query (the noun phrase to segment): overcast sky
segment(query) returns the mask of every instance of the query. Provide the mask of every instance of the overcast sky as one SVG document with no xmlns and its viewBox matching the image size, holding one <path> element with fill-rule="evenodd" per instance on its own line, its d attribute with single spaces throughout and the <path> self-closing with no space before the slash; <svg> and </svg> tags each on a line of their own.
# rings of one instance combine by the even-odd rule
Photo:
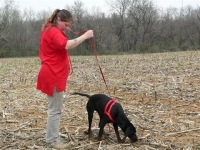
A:
<svg viewBox="0 0 200 150">
<path fill-rule="evenodd" d="M 27 9 L 31 8 L 35 11 L 37 12 L 43 10 L 53 10 L 57 8 L 61 9 L 68 5 L 70 6 L 74 4 L 74 0 L 14 0 L 17 5 L 19 6 L 20 10 L 24 10 L 26 7 Z M 163 8 L 164 9 L 170 7 L 170 6 L 178 8 L 184 7 L 188 5 L 195 7 L 199 6 L 200 8 L 200 0 L 152 0 L 159 8 Z M 77 0 L 83 2 L 85 7 L 89 11 L 91 11 L 94 6 L 97 7 L 99 7 L 102 12 L 109 12 L 109 7 L 106 2 L 111 0 Z M 1 3 L 1 0 L 0 1 Z"/>
</svg>

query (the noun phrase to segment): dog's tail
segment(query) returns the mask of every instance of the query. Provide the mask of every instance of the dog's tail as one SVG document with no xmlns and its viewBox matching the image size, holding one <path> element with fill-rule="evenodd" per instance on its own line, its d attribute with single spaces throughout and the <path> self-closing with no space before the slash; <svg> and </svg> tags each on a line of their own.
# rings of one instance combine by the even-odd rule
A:
<svg viewBox="0 0 200 150">
<path fill-rule="evenodd" d="M 72 93 L 74 95 L 78 95 L 85 96 L 89 98 L 92 97 L 90 95 L 82 93 L 76 92 Z"/>
</svg>

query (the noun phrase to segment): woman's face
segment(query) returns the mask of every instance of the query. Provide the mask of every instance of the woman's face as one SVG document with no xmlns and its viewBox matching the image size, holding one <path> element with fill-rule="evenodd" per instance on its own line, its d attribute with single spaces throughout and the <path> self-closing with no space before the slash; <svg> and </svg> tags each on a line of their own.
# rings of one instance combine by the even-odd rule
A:
<svg viewBox="0 0 200 150">
<path fill-rule="evenodd" d="M 69 27 L 72 23 L 72 21 L 67 22 L 63 21 L 59 18 L 57 20 L 57 28 L 58 28 L 62 31 L 63 31 L 69 28 Z"/>
</svg>

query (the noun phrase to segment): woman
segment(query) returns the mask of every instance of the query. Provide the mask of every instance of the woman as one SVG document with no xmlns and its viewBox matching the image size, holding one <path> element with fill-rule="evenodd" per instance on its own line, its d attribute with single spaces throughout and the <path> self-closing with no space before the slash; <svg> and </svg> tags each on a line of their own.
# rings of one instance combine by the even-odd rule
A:
<svg viewBox="0 0 200 150">
<path fill-rule="evenodd" d="M 37 85 L 37 89 L 42 91 L 43 93 L 47 94 L 48 102 L 48 114 L 46 130 L 46 141 L 49 147 L 57 149 L 67 148 L 68 144 L 64 144 L 59 141 L 59 132 L 60 118 L 62 110 L 63 104 L 63 94 L 66 89 L 66 85 L 70 70 L 70 63 L 69 59 L 68 50 L 75 48 L 85 40 L 93 37 L 93 30 L 89 30 L 82 35 L 75 39 L 70 40 L 69 41 L 64 32 L 73 23 L 73 19 L 71 13 L 64 9 L 60 10 L 56 9 L 53 13 L 50 18 L 48 18 L 42 29 L 41 37 L 40 42 L 40 49 L 39 56 L 41 60 L 41 67 L 38 76 Z"/>
</svg>

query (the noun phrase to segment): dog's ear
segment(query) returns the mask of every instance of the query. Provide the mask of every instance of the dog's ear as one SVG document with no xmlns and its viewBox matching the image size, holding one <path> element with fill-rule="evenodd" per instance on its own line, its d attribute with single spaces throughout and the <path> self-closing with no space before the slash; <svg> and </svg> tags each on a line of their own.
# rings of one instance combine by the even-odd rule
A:
<svg viewBox="0 0 200 150">
<path fill-rule="evenodd" d="M 136 133 L 136 129 L 133 125 L 131 122 L 125 132 L 125 136 L 127 137 L 131 136 L 131 135 Z"/>
<path fill-rule="evenodd" d="M 130 125 L 129 126 L 126 130 L 125 133 L 125 137 L 130 137 L 128 138 L 132 141 L 130 142 L 136 142 L 138 140 L 137 137 L 136 133 L 136 129 L 132 124 Z"/>
<path fill-rule="evenodd" d="M 132 135 L 133 133 L 134 135 L 133 130 L 133 129 L 130 125 L 126 130 L 124 134 L 125 134 L 125 137 L 128 137 Z"/>
<path fill-rule="evenodd" d="M 136 132 L 136 128 L 132 125 L 134 124 L 130 123 L 132 127 L 130 128 L 134 128 L 131 130 L 133 130 L 135 134 Z"/>
</svg>

